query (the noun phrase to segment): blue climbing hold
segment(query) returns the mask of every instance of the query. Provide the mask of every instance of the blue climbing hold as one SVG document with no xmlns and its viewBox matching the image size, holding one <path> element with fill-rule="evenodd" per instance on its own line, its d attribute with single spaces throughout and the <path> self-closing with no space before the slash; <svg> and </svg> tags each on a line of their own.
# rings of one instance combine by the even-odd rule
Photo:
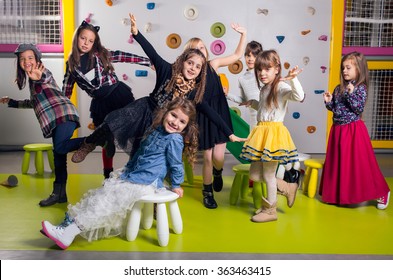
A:
<svg viewBox="0 0 393 280">
<path fill-rule="evenodd" d="M 147 9 L 151 10 L 155 8 L 155 3 L 154 2 L 150 2 L 148 3 L 147 4 Z"/>
<path fill-rule="evenodd" d="M 295 112 L 292 114 L 294 119 L 296 119 L 300 118 L 300 113 L 299 112 Z"/>
<path fill-rule="evenodd" d="M 282 43 L 285 38 L 285 36 L 276 36 L 277 39 L 279 43 Z"/>
<path fill-rule="evenodd" d="M 148 75 L 148 71 L 144 70 L 136 70 L 135 73 L 136 76 L 139 77 L 144 77 Z"/>
<path fill-rule="evenodd" d="M 323 94 L 324 92 L 324 90 L 314 90 L 314 93 L 317 94 Z"/>
</svg>

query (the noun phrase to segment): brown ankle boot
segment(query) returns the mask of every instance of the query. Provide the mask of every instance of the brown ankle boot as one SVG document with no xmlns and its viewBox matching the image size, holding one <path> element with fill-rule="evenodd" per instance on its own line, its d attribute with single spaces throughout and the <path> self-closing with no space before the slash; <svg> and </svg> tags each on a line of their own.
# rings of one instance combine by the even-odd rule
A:
<svg viewBox="0 0 393 280">
<path fill-rule="evenodd" d="M 91 153 L 96 148 L 96 144 L 94 143 L 86 143 L 86 139 L 82 144 L 80 148 L 74 153 L 71 159 L 71 161 L 75 163 L 79 163 L 83 161 L 89 153 Z"/>
<path fill-rule="evenodd" d="M 266 222 L 273 221 L 277 220 L 276 203 L 277 202 L 275 202 L 271 204 L 266 199 L 262 197 L 262 207 L 260 212 L 252 217 L 251 220 L 254 222 Z"/>
<path fill-rule="evenodd" d="M 298 187 L 298 183 L 289 183 L 281 179 L 277 178 L 277 186 L 278 194 L 285 196 L 287 199 L 287 205 L 290 209 L 292 207 L 295 201 L 297 191 Z"/>
</svg>

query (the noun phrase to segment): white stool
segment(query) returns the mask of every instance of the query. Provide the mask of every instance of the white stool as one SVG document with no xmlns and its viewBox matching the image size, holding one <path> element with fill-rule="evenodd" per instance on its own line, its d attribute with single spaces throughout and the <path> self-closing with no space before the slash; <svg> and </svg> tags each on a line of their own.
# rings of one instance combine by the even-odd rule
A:
<svg viewBox="0 0 393 280">
<path fill-rule="evenodd" d="M 177 234 L 181 234 L 183 229 L 183 225 L 181 216 L 177 201 L 179 197 L 177 194 L 169 190 L 163 190 L 151 195 L 145 195 L 137 202 L 135 204 L 130 213 L 127 226 L 126 236 L 128 241 L 132 241 L 136 239 L 139 229 L 141 223 L 143 229 L 150 229 L 153 223 L 154 203 L 157 203 L 156 223 L 158 242 L 160 246 L 167 246 L 169 239 L 169 226 L 166 205 L 167 202 L 169 206 L 169 211 L 172 223 L 173 231 Z M 141 219 L 142 207 L 143 209 L 143 216 L 141 221 Z"/>
</svg>

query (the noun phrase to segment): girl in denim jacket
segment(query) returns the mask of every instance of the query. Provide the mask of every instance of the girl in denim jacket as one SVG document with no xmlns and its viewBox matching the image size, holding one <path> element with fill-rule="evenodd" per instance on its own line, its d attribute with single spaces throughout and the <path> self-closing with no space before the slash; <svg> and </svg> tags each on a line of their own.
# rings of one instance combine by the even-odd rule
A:
<svg viewBox="0 0 393 280">
<path fill-rule="evenodd" d="M 179 197 L 183 197 L 183 190 L 180 185 L 184 179 L 184 173 L 182 159 L 183 151 L 191 165 L 195 162 L 198 145 L 198 129 L 196 123 L 196 111 L 192 102 L 182 98 L 175 98 L 156 113 L 153 123 L 134 156 L 123 169 L 113 172 L 110 178 L 104 181 L 103 187 L 91 190 L 75 205 L 69 205 L 64 221 L 56 227 L 47 221 L 43 221 L 41 232 L 54 241 L 63 249 L 67 248 L 78 234 L 90 241 L 113 236 L 124 234 L 127 212 L 133 207 L 134 203 L 144 195 L 151 194 L 164 187 L 164 179 L 168 174 L 171 184 L 171 188 Z"/>
</svg>

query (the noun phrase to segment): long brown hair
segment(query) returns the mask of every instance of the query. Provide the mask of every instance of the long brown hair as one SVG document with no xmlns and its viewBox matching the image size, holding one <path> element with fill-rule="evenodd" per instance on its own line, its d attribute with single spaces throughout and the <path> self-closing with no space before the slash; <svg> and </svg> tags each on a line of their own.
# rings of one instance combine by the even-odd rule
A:
<svg viewBox="0 0 393 280">
<path fill-rule="evenodd" d="M 72 50 L 69 56 L 68 61 L 69 68 L 71 72 L 74 72 L 76 68 L 80 65 L 80 52 L 78 46 L 78 40 L 80 33 L 84 30 L 89 30 L 95 34 L 95 39 L 92 48 L 88 54 L 89 56 L 88 68 L 91 69 L 94 64 L 94 59 L 93 54 L 96 54 L 102 62 L 104 68 L 104 72 L 108 73 L 114 71 L 114 68 L 111 62 L 111 57 L 110 53 L 101 43 L 100 38 L 98 33 L 99 27 L 90 24 L 83 21 L 81 25 L 77 29 L 74 34 L 73 39 L 72 46 Z"/>
<path fill-rule="evenodd" d="M 275 78 L 271 84 L 270 91 L 267 98 L 267 104 L 270 109 L 273 105 L 278 108 L 277 92 L 278 94 L 277 88 L 281 78 L 281 68 L 282 70 L 279 54 L 274 50 L 265 50 L 267 51 L 260 52 L 257 56 L 255 62 L 255 66 L 254 71 L 257 82 L 258 87 L 261 88 L 262 86 L 258 76 L 258 71 L 261 71 L 263 69 L 268 69 L 273 67 L 277 69 L 278 71 Z"/>
<path fill-rule="evenodd" d="M 173 92 L 175 84 L 177 75 L 182 73 L 184 66 L 184 62 L 190 58 L 194 56 L 198 56 L 202 58 L 202 64 L 201 71 L 199 75 L 196 79 L 196 94 L 194 99 L 196 103 L 201 103 L 203 98 L 206 82 L 206 67 L 207 63 L 204 54 L 200 50 L 196 49 L 186 49 L 176 60 L 172 66 L 172 75 L 171 79 L 165 89 L 166 92 Z"/>
<path fill-rule="evenodd" d="M 344 62 L 348 60 L 352 61 L 352 62 L 356 69 L 357 75 L 356 80 L 354 86 L 356 87 L 360 85 L 361 84 L 365 84 L 368 89 L 369 81 L 369 72 L 366 59 L 363 54 L 360 53 L 355 51 L 347 54 L 342 57 L 341 64 L 340 85 L 340 92 L 344 94 L 347 84 L 348 83 L 344 80 L 343 73 L 343 66 Z"/>
<path fill-rule="evenodd" d="M 198 134 L 199 132 L 196 120 L 196 111 L 195 106 L 193 102 L 183 98 L 177 97 L 172 100 L 166 103 L 164 107 L 159 109 L 155 114 L 153 120 L 152 125 L 149 131 L 157 128 L 162 125 L 162 123 L 168 113 L 173 110 L 180 108 L 183 113 L 187 115 L 190 118 L 186 127 L 181 133 L 184 140 L 184 148 L 183 153 L 192 167 L 196 161 L 196 156 L 198 149 Z"/>
</svg>

